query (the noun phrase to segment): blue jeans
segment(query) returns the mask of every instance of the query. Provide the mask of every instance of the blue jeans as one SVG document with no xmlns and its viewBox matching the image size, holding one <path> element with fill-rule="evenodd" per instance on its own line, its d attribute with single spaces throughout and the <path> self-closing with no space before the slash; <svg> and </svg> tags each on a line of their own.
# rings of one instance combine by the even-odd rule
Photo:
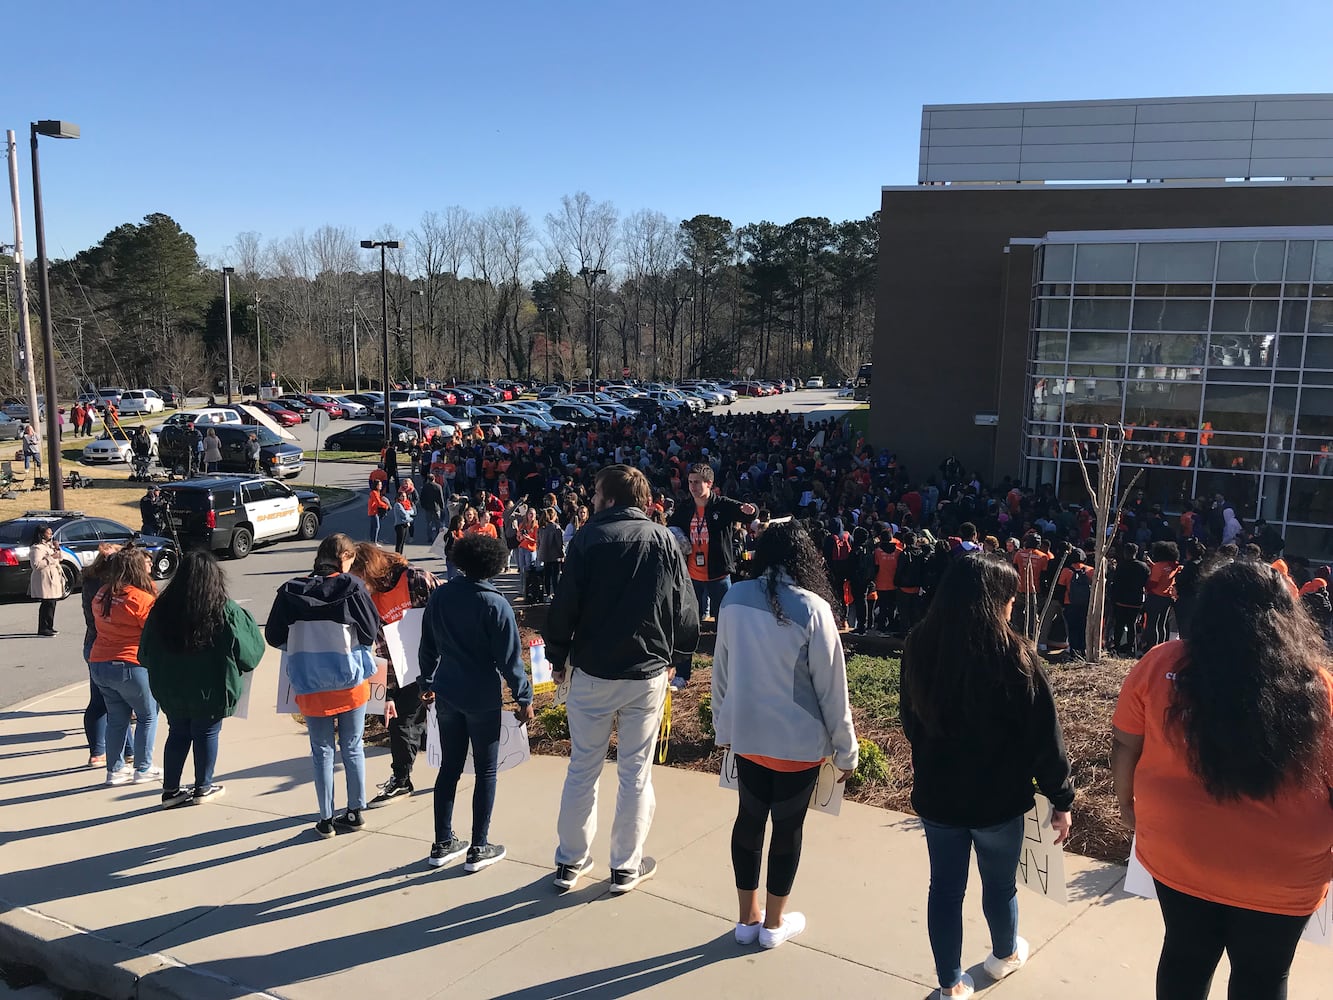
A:
<svg viewBox="0 0 1333 1000">
<path fill-rule="evenodd" d="M 968 880 L 971 850 L 975 847 L 982 886 L 982 909 L 990 930 L 994 955 L 1005 959 L 1016 952 L 1018 913 L 1016 895 L 1016 874 L 1024 831 L 1024 815 L 1019 816 L 989 828 L 973 829 L 945 825 L 923 820 L 929 856 L 931 873 L 927 915 L 928 930 L 940 987 L 945 990 L 959 984 L 962 975 L 961 956 L 963 941 L 962 906 Z"/>
<path fill-rule="evenodd" d="M 84 725 L 90 756 L 105 756 L 108 711 L 104 697 L 100 689 L 93 680 L 90 671 L 89 680 L 90 693 L 89 701 L 84 713 Z M 132 732 L 127 731 L 126 740 L 122 753 L 123 758 L 133 753 Z"/>
<path fill-rule="evenodd" d="M 726 576 L 716 580 L 703 581 L 691 580 L 698 605 L 698 613 L 701 620 L 710 609 L 712 617 L 716 618 L 721 601 L 730 588 L 731 584 L 730 576 Z"/>
<path fill-rule="evenodd" d="M 103 696 L 107 711 L 106 746 L 116 748 L 125 747 L 133 711 L 138 720 L 133 739 L 135 772 L 146 772 L 151 768 L 153 747 L 157 723 L 158 707 L 150 689 L 147 669 L 139 665 L 122 661 L 104 661 L 90 663 L 91 677 Z M 107 764 L 108 774 L 121 770 L 125 766 L 122 758 L 108 753 Z"/>
<path fill-rule="evenodd" d="M 435 842 L 442 843 L 455 837 L 452 820 L 457 786 L 464 769 L 468 746 L 472 747 L 475 775 L 472 805 L 472 845 L 488 844 L 489 827 L 494 806 L 501 720 L 501 708 L 483 712 L 464 712 L 437 698 L 436 707 L 441 743 L 442 760 L 435 786 L 434 804 L 435 824 Z"/>
<path fill-rule="evenodd" d="M 332 819 L 334 811 L 333 780 L 334 776 L 335 726 L 347 783 L 347 809 L 358 810 L 365 807 L 365 765 L 363 739 L 366 712 L 364 705 L 335 716 L 306 718 L 308 733 L 312 751 L 315 787 L 321 819 Z"/>
<path fill-rule="evenodd" d="M 209 788 L 212 782 L 218 750 L 219 734 L 224 719 L 212 719 L 168 716 L 169 731 L 164 747 L 164 770 L 163 785 L 164 791 L 175 791 L 179 789 L 186 758 L 193 747 L 195 779 L 193 786 L 196 790 Z"/>
</svg>

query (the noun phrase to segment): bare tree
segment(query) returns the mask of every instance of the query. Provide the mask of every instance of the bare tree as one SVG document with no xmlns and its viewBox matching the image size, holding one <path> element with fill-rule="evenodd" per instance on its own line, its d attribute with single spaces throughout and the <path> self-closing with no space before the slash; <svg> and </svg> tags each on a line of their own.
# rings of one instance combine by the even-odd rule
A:
<svg viewBox="0 0 1333 1000">
<path fill-rule="evenodd" d="M 616 245 L 618 212 L 611 202 L 594 203 L 586 192 L 578 192 L 574 196 L 562 196 L 560 212 L 546 215 L 548 270 L 555 270 L 561 267 L 582 278 L 585 295 L 585 341 L 590 362 L 594 352 L 593 298 L 605 285 L 597 283 L 596 271 L 610 271 Z"/>
<path fill-rule="evenodd" d="M 192 394 L 210 382 L 208 361 L 202 337 L 196 334 L 178 334 L 167 339 L 159 363 L 169 383 L 177 387 L 185 394 Z"/>
<path fill-rule="evenodd" d="M 1093 508 L 1094 530 L 1092 539 L 1093 555 L 1093 576 L 1086 628 L 1087 660 L 1100 663 L 1103 651 L 1104 619 L 1108 559 L 1112 541 L 1126 500 L 1140 477 L 1142 470 L 1137 471 L 1116 502 L 1116 492 L 1125 440 L 1123 424 L 1116 424 L 1114 437 L 1110 425 L 1103 425 L 1096 455 L 1098 478 L 1095 489 L 1089 474 L 1083 451 L 1084 442 L 1080 442 L 1074 429 L 1069 430 L 1074 452 Z"/>
</svg>

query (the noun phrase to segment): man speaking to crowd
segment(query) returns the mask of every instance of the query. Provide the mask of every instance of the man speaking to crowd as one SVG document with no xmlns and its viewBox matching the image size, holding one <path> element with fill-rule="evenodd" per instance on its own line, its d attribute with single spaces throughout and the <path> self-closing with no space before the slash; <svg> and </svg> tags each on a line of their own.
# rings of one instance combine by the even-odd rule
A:
<svg viewBox="0 0 1333 1000">
<path fill-rule="evenodd" d="M 670 518 L 669 526 L 683 532 L 689 541 L 688 571 L 701 619 L 706 608 L 716 620 L 722 600 L 730 586 L 736 560 L 733 525 L 756 517 L 757 509 L 753 504 L 739 502 L 713 492 L 714 470 L 705 461 L 691 466 L 688 471 L 688 487 L 694 503 L 680 506 Z M 673 685 L 684 688 L 690 675 L 689 661 L 681 661 Z"/>
<path fill-rule="evenodd" d="M 595 833 L 597 785 L 606 758 L 613 722 L 617 723 L 617 767 L 619 786 L 611 839 L 612 893 L 624 893 L 655 874 L 656 862 L 642 853 L 656 806 L 651 780 L 654 745 L 659 731 L 673 659 L 687 660 L 698 644 L 698 613 L 681 552 L 667 529 L 653 523 L 645 513 L 651 501 L 650 483 L 639 469 L 614 464 L 597 473 L 593 500 L 595 512 L 572 539 L 548 617 L 545 640 L 555 680 L 562 684 L 569 671 L 567 710 L 572 749 L 559 812 L 556 885 L 569 890 L 594 866 L 589 851 Z"/>
</svg>

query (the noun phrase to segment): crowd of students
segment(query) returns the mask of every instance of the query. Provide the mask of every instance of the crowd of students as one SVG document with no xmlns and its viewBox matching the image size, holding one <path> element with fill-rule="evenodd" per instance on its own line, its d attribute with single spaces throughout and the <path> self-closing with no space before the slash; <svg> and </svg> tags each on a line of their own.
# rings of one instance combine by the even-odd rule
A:
<svg viewBox="0 0 1333 1000">
<path fill-rule="evenodd" d="M 565 685 L 571 754 L 555 829 L 555 885 L 571 890 L 594 868 L 595 788 L 616 728 L 619 786 L 610 846 L 611 892 L 629 892 L 658 871 L 644 850 L 654 816 L 652 756 L 669 686 L 687 683 L 702 616 L 717 619 L 711 693 L 717 742 L 736 754 L 740 794 L 731 839 L 738 944 L 774 948 L 803 932 L 807 918 L 788 906 L 800 862 L 804 814 L 821 761 L 830 758 L 844 781 L 859 764 L 839 630 L 879 628 L 904 633 L 901 719 L 913 756 L 913 806 L 922 819 L 931 870 L 926 926 L 942 997 L 969 997 L 976 986 L 963 970 L 962 900 L 975 851 L 991 948 L 982 968 L 995 981 L 1020 971 L 1030 950 L 1019 932 L 1015 871 L 1035 787 L 1051 801 L 1058 839 L 1069 836 L 1075 794 L 1056 703 L 1037 648 L 1039 608 L 1054 593 L 1076 648 L 1094 526 L 1042 490 L 986 489 L 949 459 L 922 484 L 885 453 L 872 454 L 847 426 L 776 413 L 615 425 L 533 439 L 479 440 L 416 456 L 422 486 L 399 474 L 392 450 L 374 478 L 400 507 L 431 509 L 443 579 L 370 541 L 334 534 L 321 541 L 311 573 L 282 585 L 264 632 L 283 657 L 309 732 L 320 837 L 364 827 L 363 810 L 407 798 L 432 703 L 442 746 L 428 864 L 485 869 L 506 855 L 490 834 L 506 688 L 520 722 L 534 717 L 513 609 L 490 581 L 516 560 L 551 603 L 544 633 L 555 680 Z M 1306 587 L 1258 526 L 1254 544 L 1218 517 L 1231 539 L 1212 538 L 1209 511 L 1162 527 L 1160 511 L 1131 504 L 1115 533 L 1108 599 L 1111 640 L 1125 649 L 1151 648 L 1126 679 L 1115 715 L 1112 763 L 1124 824 L 1137 831 L 1140 859 L 1154 879 L 1167 930 L 1158 971 L 1158 997 L 1204 998 L 1222 952 L 1230 957 L 1233 997 L 1282 998 L 1300 927 L 1321 902 L 1333 868 L 1333 679 Z M 90 676 L 108 722 L 103 735 L 89 703 L 90 764 L 106 764 L 108 784 L 163 780 L 163 806 L 208 801 L 223 790 L 213 779 L 218 732 L 260 650 L 253 619 L 229 601 L 213 557 L 193 552 L 159 598 L 137 548 L 103 553 L 89 571 Z M 387 661 L 391 775 L 368 797 L 362 737 L 376 661 Z M 384 630 L 413 608 L 424 612 L 416 680 L 402 684 Z M 457 786 L 469 748 L 476 764 L 469 839 L 454 822 Z M 159 702 L 171 726 L 163 775 L 152 766 L 152 738 Z M 334 808 L 333 754 L 341 752 L 347 783 L 345 809 Z M 759 897 L 765 833 L 769 831 L 766 895 Z M 181 781 L 187 749 L 195 755 L 194 783 Z"/>
</svg>

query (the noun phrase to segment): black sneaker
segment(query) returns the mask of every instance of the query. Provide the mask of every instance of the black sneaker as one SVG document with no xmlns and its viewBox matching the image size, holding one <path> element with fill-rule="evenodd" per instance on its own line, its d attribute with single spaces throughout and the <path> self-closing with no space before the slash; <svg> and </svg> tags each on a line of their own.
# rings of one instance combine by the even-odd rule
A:
<svg viewBox="0 0 1333 1000">
<path fill-rule="evenodd" d="M 469 853 L 469 842 L 455 838 L 442 842 L 433 843 L 427 863 L 432 867 L 441 867 Z"/>
<path fill-rule="evenodd" d="M 503 845 L 486 844 L 478 846 L 472 846 L 468 851 L 464 870 L 470 873 L 480 871 L 502 860 L 507 855 Z"/>
<path fill-rule="evenodd" d="M 588 857 L 578 864 L 563 864 L 557 866 L 555 885 L 560 888 L 568 890 L 573 888 L 577 883 L 580 877 L 589 873 L 594 867 L 593 859 Z"/>
<path fill-rule="evenodd" d="M 395 776 L 391 776 L 389 780 L 378 786 L 380 791 L 368 804 L 367 808 L 376 808 L 399 798 L 407 797 L 413 794 L 414 790 L 410 780 L 400 780 Z"/>
<path fill-rule="evenodd" d="M 360 810 L 349 809 L 343 814 L 337 817 L 332 821 L 339 827 L 354 831 L 359 830 L 364 827 L 365 823 Z"/>
<path fill-rule="evenodd" d="M 189 804 L 193 798 L 191 791 L 187 789 L 177 789 L 173 791 L 163 791 L 161 798 L 161 807 L 165 809 L 175 807 L 180 805 Z"/>
<path fill-rule="evenodd" d="M 335 830 L 331 819 L 322 819 L 317 822 L 314 828 L 316 834 L 320 837 L 324 839 L 332 838 L 335 834 Z"/>
<path fill-rule="evenodd" d="M 657 865 L 654 859 L 650 857 L 644 857 L 637 870 L 629 869 L 617 869 L 612 872 L 611 893 L 616 894 L 622 894 L 630 891 L 642 882 L 652 878 L 655 874 Z"/>
<path fill-rule="evenodd" d="M 196 804 L 220 798 L 225 794 L 225 788 L 222 784 L 214 783 L 202 788 L 197 787 L 193 790 L 192 797 L 192 802 Z"/>
</svg>

